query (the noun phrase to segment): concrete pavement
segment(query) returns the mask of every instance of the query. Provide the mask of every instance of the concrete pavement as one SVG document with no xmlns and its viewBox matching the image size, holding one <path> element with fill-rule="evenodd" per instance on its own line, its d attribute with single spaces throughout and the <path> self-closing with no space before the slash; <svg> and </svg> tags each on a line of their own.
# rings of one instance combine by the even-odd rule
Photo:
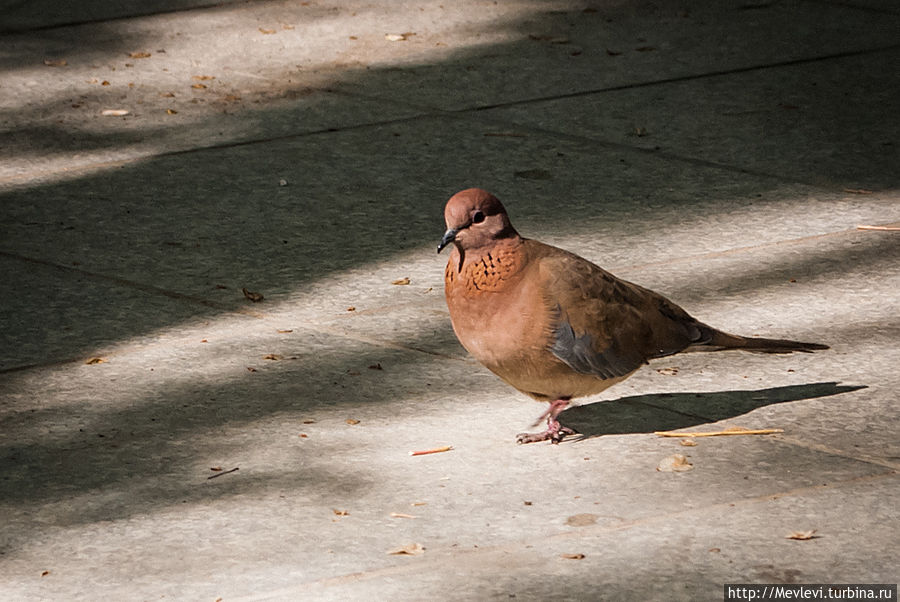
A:
<svg viewBox="0 0 900 602">
<path fill-rule="evenodd" d="M 0 280 L 3 284 L 0 339 L 0 598 L 6 600 L 509 600 L 719 600 L 725 583 L 898 583 L 898 438 L 900 233 L 856 228 L 900 222 L 897 96 L 900 10 L 891 2 L 466 2 L 331 2 L 99 3 L 48 13 L 49 3 L 0 2 Z M 584 435 L 558 445 L 515 446 L 514 439 L 542 410 L 469 359 L 453 337 L 442 296 L 443 258 L 435 255 L 446 197 L 473 184 L 498 194 L 521 232 L 577 252 L 623 277 L 666 294 L 703 321 L 735 332 L 825 342 L 831 351 L 780 357 L 728 353 L 673 356 L 561 416 Z M 707 437 L 691 447 L 653 435 L 655 430 L 721 430 L 731 426 L 784 429 L 780 435 Z M 694 469 L 659 473 L 658 462 L 680 452 Z M 413 458 L 407 452 L 441 446 L 453 451 Z M 247 301 L 241 288 L 265 295 L 261 303 Z M 815 538 L 799 541 L 785 536 L 813 529 Z"/>
</svg>

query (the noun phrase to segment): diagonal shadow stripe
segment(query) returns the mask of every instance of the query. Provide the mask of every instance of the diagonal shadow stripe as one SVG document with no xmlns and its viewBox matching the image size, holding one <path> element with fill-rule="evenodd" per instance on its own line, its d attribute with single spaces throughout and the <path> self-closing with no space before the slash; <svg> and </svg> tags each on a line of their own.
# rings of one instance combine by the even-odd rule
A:
<svg viewBox="0 0 900 602">
<path fill-rule="evenodd" d="M 835 382 L 821 382 L 755 390 L 736 390 L 712 392 L 660 393 L 625 397 L 617 400 L 589 404 L 568 409 L 560 417 L 563 424 L 578 431 L 585 439 L 607 435 L 646 433 L 662 430 L 674 430 L 701 425 L 737 417 L 769 405 L 836 395 L 863 389 L 866 385 L 841 385 Z"/>
</svg>

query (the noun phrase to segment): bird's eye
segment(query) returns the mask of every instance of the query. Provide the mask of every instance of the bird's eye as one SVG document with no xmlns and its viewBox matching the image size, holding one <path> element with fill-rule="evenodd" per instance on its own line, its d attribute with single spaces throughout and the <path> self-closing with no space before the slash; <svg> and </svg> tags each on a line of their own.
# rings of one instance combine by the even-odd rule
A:
<svg viewBox="0 0 900 602">
<path fill-rule="evenodd" d="M 480 211 L 476 211 L 473 215 L 472 218 L 472 222 L 476 224 L 483 222 L 485 218 L 484 214 Z"/>
</svg>

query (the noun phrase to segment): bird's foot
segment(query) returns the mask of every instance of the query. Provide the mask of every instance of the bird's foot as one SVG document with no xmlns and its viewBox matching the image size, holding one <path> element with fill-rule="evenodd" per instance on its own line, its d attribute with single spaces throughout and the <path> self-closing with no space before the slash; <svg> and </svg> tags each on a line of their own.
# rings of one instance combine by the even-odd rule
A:
<svg viewBox="0 0 900 602">
<path fill-rule="evenodd" d="M 552 444 L 557 444 L 562 441 L 565 436 L 577 434 L 575 430 L 561 425 L 556 419 L 548 422 L 548 427 L 545 431 L 538 433 L 521 433 L 517 435 L 516 440 L 517 444 L 525 444 L 549 440 Z"/>
<path fill-rule="evenodd" d="M 540 416 L 534 426 L 536 426 L 542 420 L 546 418 L 548 428 L 544 432 L 536 433 L 522 433 L 518 434 L 516 440 L 518 444 L 523 444 L 549 440 L 554 444 L 558 444 L 567 435 L 572 435 L 577 433 L 572 429 L 561 425 L 557 419 L 558 415 L 570 404 L 570 399 L 559 399 L 550 403 L 550 406 L 546 412 Z"/>
</svg>

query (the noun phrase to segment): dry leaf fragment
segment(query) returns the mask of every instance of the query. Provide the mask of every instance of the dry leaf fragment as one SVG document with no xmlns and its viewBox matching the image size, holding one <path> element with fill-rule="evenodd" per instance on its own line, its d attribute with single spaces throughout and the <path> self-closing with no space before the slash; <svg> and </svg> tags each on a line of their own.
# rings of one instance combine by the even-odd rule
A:
<svg viewBox="0 0 900 602">
<path fill-rule="evenodd" d="M 423 502 L 419 501 L 421 502 L 415 502 L 411 503 L 411 506 L 422 506 L 427 505 L 427 502 Z"/>
<path fill-rule="evenodd" d="M 679 454 L 675 454 L 661 460 L 655 470 L 662 472 L 685 472 L 693 469 L 693 465 L 687 460 L 686 456 Z"/>
<path fill-rule="evenodd" d="M 67 65 L 67 61 L 64 59 L 44 59 L 43 64 L 50 67 L 62 67 Z"/>
<path fill-rule="evenodd" d="M 346 516 L 350 514 L 347 510 L 337 509 L 333 509 L 333 513 L 338 516 Z"/>
<path fill-rule="evenodd" d="M 683 439 L 679 442 L 681 446 L 683 446 L 690 447 L 699 445 L 697 443 L 697 442 L 691 439 Z"/>
<path fill-rule="evenodd" d="M 598 518 L 597 515 L 589 513 L 585 513 L 583 514 L 578 514 L 567 517 L 566 525 L 571 526 L 587 526 L 596 524 Z"/>
<path fill-rule="evenodd" d="M 97 364 L 104 363 L 108 361 L 103 358 L 99 357 L 92 357 L 85 361 L 86 366 L 87 365 L 95 365 Z"/>
<path fill-rule="evenodd" d="M 817 529 L 805 531 L 794 531 L 784 537 L 788 539 L 799 540 L 808 540 L 813 539 L 819 537 L 815 535 Z"/>
<path fill-rule="evenodd" d="M 396 34 L 385 34 L 385 39 L 392 42 L 405 41 L 407 40 L 409 36 L 415 35 L 415 33 L 407 32 L 406 33 Z"/>
<path fill-rule="evenodd" d="M 284 359 L 284 356 L 277 354 L 271 354 L 271 353 L 266 355 L 261 359 L 276 361 Z"/>
<path fill-rule="evenodd" d="M 277 30 L 271 29 L 265 29 L 261 27 L 257 29 L 263 34 L 269 35 L 271 34 L 275 34 Z"/>
<path fill-rule="evenodd" d="M 409 514 L 393 512 L 391 514 L 390 512 L 390 517 L 395 518 L 414 519 L 417 517 Z"/>
<path fill-rule="evenodd" d="M 356 307 L 354 306 L 349 306 L 351 307 L 347 307 L 346 311 L 351 312 L 356 311 Z"/>
<path fill-rule="evenodd" d="M 424 553 L 425 549 L 421 544 L 415 543 L 411 543 L 396 549 L 388 551 L 387 554 L 392 555 L 408 555 L 412 556 L 416 555 L 420 555 Z"/>
<path fill-rule="evenodd" d="M 304 424 L 311 424 L 316 423 L 316 420 L 312 419 L 306 419 L 301 422 Z"/>
<path fill-rule="evenodd" d="M 171 92 L 167 92 L 165 93 L 161 93 L 160 96 L 166 98 L 171 98 L 175 97 L 175 94 Z"/>
<path fill-rule="evenodd" d="M 258 292 L 254 292 L 250 291 L 246 288 L 241 288 L 244 297 L 253 302 L 259 302 L 263 300 L 264 296 Z"/>
<path fill-rule="evenodd" d="M 106 116 L 124 116 L 129 114 L 129 110 L 119 109 L 108 109 L 101 111 L 101 115 Z M 108 86 L 108 83 L 103 84 Z"/>
<path fill-rule="evenodd" d="M 250 372 L 257 372 L 257 369 L 254 367 L 247 367 L 247 370 Z"/>
<path fill-rule="evenodd" d="M 51 571 L 47 570 L 45 570 L 41 573 L 41 577 L 44 577 L 49 575 Z"/>
<path fill-rule="evenodd" d="M 678 367 L 668 367 L 667 368 L 663 368 L 655 370 L 660 374 L 668 376 L 672 376 L 677 375 L 679 370 Z"/>
<path fill-rule="evenodd" d="M 409 277 L 405 277 L 400 279 L 392 281 L 393 286 L 394 285 L 409 285 L 410 281 Z"/>
<path fill-rule="evenodd" d="M 216 466 L 218 467 L 210 467 L 210 470 L 216 472 L 221 471 L 224 469 L 220 466 Z"/>
<path fill-rule="evenodd" d="M 215 76 L 205 75 L 193 75 L 192 79 L 200 81 L 207 81 L 215 79 Z"/>
<path fill-rule="evenodd" d="M 135 59 L 140 59 L 147 58 L 151 57 L 151 53 L 147 52 L 140 51 L 136 52 L 132 52 L 128 54 L 129 57 Z"/>
<path fill-rule="evenodd" d="M 291 329 L 279 329 L 278 328 L 277 333 L 284 334 L 291 333 L 294 331 Z"/>
<path fill-rule="evenodd" d="M 173 115 L 178 113 L 178 111 L 170 108 L 165 110 L 168 115 Z"/>
<path fill-rule="evenodd" d="M 561 554 L 561 557 L 565 559 L 582 559 L 586 556 L 582 553 L 563 553 L 565 554 Z"/>
<path fill-rule="evenodd" d="M 427 455 L 437 453 L 441 453 L 449 451 L 454 448 L 451 446 L 444 446 L 425 450 L 414 451 L 410 451 L 409 454 L 411 456 L 416 456 Z"/>
<path fill-rule="evenodd" d="M 196 83 L 191 86 L 194 89 L 206 89 L 207 87 L 207 85 L 200 83 Z"/>
<path fill-rule="evenodd" d="M 349 425 L 355 425 L 360 423 L 360 420 L 350 418 L 345 420 L 345 422 Z"/>
</svg>

